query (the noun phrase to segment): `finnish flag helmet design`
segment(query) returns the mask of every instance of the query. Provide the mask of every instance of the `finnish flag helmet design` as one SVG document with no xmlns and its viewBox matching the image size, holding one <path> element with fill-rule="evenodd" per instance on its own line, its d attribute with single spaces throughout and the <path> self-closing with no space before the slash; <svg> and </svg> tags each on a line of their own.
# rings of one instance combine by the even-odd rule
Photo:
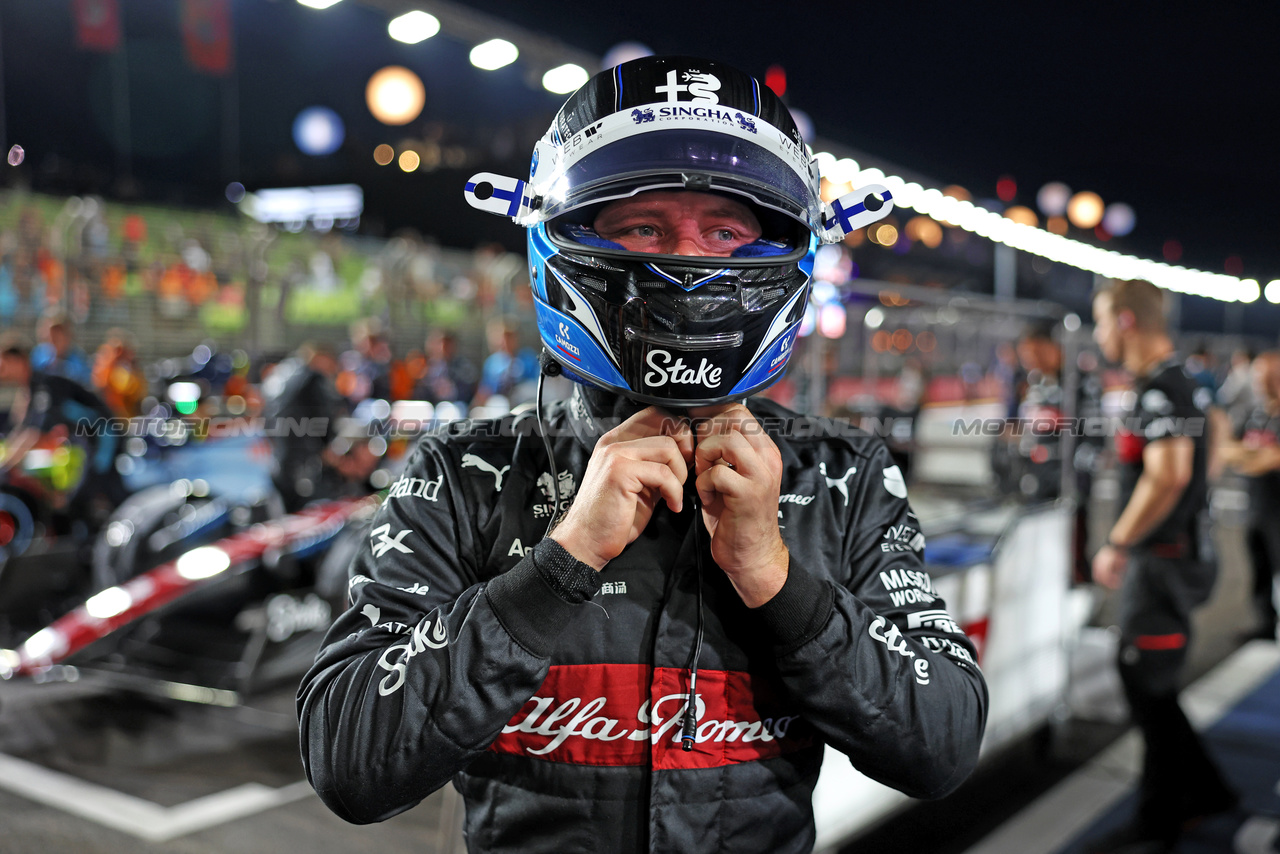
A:
<svg viewBox="0 0 1280 854">
<path fill-rule="evenodd" d="M 641 402 L 677 407 L 715 404 L 744 398 L 773 384 L 784 374 L 806 306 L 816 247 L 885 216 L 893 206 L 887 189 L 870 185 L 825 205 L 820 198 L 817 166 L 788 111 L 774 93 L 747 74 L 715 61 L 672 56 L 640 58 L 596 74 L 567 100 L 535 148 L 528 181 L 481 172 L 470 179 L 465 192 L 471 206 L 504 215 L 527 227 L 531 282 L 542 343 L 570 378 L 614 391 Z M 654 190 L 714 193 L 747 206 L 761 224 L 761 238 L 737 247 L 728 257 L 659 254 L 629 250 L 595 231 L 596 217 L 606 205 Z"/>
</svg>

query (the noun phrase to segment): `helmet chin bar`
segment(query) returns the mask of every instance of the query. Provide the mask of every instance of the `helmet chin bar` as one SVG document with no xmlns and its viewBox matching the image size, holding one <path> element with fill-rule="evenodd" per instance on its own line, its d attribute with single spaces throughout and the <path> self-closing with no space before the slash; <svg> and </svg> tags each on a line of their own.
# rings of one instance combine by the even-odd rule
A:
<svg viewBox="0 0 1280 854">
<path fill-rule="evenodd" d="M 894 208 L 891 191 L 881 185 L 875 184 L 857 189 L 823 205 L 822 242 L 829 244 L 839 242 L 852 232 L 885 218 Z"/>
</svg>

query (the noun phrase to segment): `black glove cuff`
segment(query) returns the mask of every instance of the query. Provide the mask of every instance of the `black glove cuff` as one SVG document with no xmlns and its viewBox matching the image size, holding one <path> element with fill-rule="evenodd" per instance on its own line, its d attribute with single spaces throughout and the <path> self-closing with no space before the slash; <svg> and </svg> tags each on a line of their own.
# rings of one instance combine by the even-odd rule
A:
<svg viewBox="0 0 1280 854">
<path fill-rule="evenodd" d="M 548 537 L 543 539 L 534 549 L 532 554 L 533 562 L 539 573 L 552 589 L 566 602 L 576 604 L 586 601 L 598 593 L 602 584 L 600 573 L 590 566 L 579 561 L 556 541 Z"/>
</svg>

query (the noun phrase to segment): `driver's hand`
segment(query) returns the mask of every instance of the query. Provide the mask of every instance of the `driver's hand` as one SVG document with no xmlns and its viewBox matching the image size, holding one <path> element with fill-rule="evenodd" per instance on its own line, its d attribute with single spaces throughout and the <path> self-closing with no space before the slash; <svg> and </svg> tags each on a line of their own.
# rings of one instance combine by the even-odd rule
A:
<svg viewBox="0 0 1280 854">
<path fill-rule="evenodd" d="M 790 556 L 781 536 L 777 518 L 783 465 L 779 449 L 745 405 L 737 404 L 693 410 L 698 431 L 695 465 L 697 490 L 702 504 L 702 519 L 710 535 L 712 555 L 748 607 L 758 607 L 772 598 L 785 583 Z"/>
<path fill-rule="evenodd" d="M 693 437 L 688 423 L 657 407 L 649 407 L 634 415 L 600 438 L 590 459 L 575 498 L 565 517 L 552 531 L 550 536 L 578 560 L 599 570 L 639 536 L 647 525 L 659 500 L 665 500 L 673 511 L 680 512 L 683 505 L 683 487 L 693 455 Z"/>
</svg>

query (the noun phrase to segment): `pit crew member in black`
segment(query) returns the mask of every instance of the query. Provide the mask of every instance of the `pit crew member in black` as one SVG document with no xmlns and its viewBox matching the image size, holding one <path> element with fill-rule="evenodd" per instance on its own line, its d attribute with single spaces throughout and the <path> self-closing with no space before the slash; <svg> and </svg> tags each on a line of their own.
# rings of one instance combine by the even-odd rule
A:
<svg viewBox="0 0 1280 854">
<path fill-rule="evenodd" d="M 533 189 L 560 188 L 527 216 L 535 303 L 545 348 L 578 386 L 566 402 L 423 439 L 372 523 L 370 545 L 353 563 L 352 606 L 336 622 L 299 692 L 301 743 L 308 777 L 329 808 L 350 821 L 373 822 L 398 814 L 452 779 L 467 801 L 467 845 L 483 852 L 809 851 L 816 840 L 811 796 L 827 743 L 866 775 L 919 797 L 938 797 L 955 789 L 975 765 L 985 719 L 986 689 L 969 643 L 922 569 L 922 541 L 901 474 L 881 441 L 858 431 L 835 432 L 752 394 L 781 375 L 805 306 L 815 238 L 841 239 L 825 227 L 817 177 L 785 107 L 754 79 L 718 63 L 679 57 L 639 59 L 596 76 L 568 101 L 538 148 Z M 469 192 L 483 180 L 520 206 L 524 182 L 476 175 Z M 718 90 L 716 110 L 678 97 Z"/>
<path fill-rule="evenodd" d="M 1198 514 L 1205 508 L 1207 415 L 1194 404 L 1195 384 L 1183 370 L 1165 330 L 1162 291 L 1145 281 L 1122 281 L 1094 296 L 1095 338 L 1107 360 L 1120 363 L 1135 377 L 1134 401 L 1114 442 L 1124 507 L 1093 563 L 1094 580 L 1108 588 L 1120 588 L 1120 646 L 1118 667 L 1133 718 L 1144 736 L 1145 748 L 1138 813 L 1133 823 L 1097 845 L 1099 851 L 1164 851 L 1172 849 L 1187 822 L 1233 807 L 1237 800 L 1178 704 L 1179 679 L 1191 636 L 1191 612 L 1209 597 L 1216 575 L 1216 564 L 1202 559 L 1196 535 Z"/>
<path fill-rule="evenodd" d="M 1252 364 L 1255 405 L 1244 420 L 1238 439 L 1222 447 L 1223 462 L 1247 477 L 1249 485 L 1249 507 L 1246 541 L 1253 569 L 1253 602 L 1259 618 L 1257 637 L 1277 640 L 1277 598 L 1280 594 L 1280 499 L 1280 351 L 1269 351 L 1257 355 Z"/>
<path fill-rule="evenodd" d="M 83 477 L 60 499 L 66 503 L 60 509 L 72 524 L 83 523 L 89 531 L 95 530 L 111 511 L 127 497 L 127 490 L 114 463 L 120 440 L 107 429 L 104 419 L 114 418 L 114 413 L 91 391 L 69 378 L 33 370 L 27 344 L 16 334 L 0 335 L 0 383 L 20 387 L 12 417 L 14 427 L 6 438 L 5 454 L 0 463 L 0 474 L 19 465 L 42 438 L 59 433 L 62 441 L 79 446 L 85 453 Z"/>
<path fill-rule="evenodd" d="M 279 363 L 264 382 L 264 417 L 272 429 L 271 443 L 273 456 L 272 479 L 288 513 L 296 512 L 313 500 L 335 497 L 365 480 L 378 460 L 368 452 L 367 442 L 352 442 L 339 436 L 338 423 L 351 412 L 346 402 L 333 385 L 339 367 L 335 355 L 323 345 L 306 344 L 300 348 L 296 355 Z"/>
</svg>

